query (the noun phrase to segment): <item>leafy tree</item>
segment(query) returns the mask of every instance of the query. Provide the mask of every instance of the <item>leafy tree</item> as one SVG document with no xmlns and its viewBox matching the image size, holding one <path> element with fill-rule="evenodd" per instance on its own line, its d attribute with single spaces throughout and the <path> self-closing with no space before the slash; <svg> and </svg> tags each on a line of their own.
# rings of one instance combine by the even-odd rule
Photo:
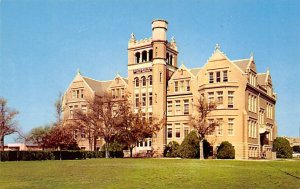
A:
<svg viewBox="0 0 300 189">
<path fill-rule="evenodd" d="M 43 150 L 48 147 L 50 147 L 50 138 L 51 126 L 47 125 L 45 126 L 34 128 L 32 129 L 29 134 L 26 138 L 26 142 L 30 142 L 34 144 L 37 144 Z"/>
<path fill-rule="evenodd" d="M 117 140 L 121 142 L 127 146 L 129 148 L 130 152 L 130 157 L 132 157 L 132 151 L 135 146 L 136 146 L 137 142 L 144 140 L 146 138 L 150 138 L 160 130 L 163 120 L 157 121 L 159 120 L 155 117 L 150 118 L 152 119 L 146 119 L 143 115 L 141 109 L 136 113 L 133 112 L 131 104 L 130 104 L 127 96 L 126 96 L 124 101 L 123 101 L 119 104 L 120 118 L 120 123 L 118 127 L 117 136 Z"/>
<path fill-rule="evenodd" d="M 200 148 L 199 147 L 200 141 L 197 135 L 196 131 L 191 131 L 184 139 L 180 146 L 178 150 L 180 157 L 185 158 L 195 158 L 199 157 L 199 152 Z"/>
<path fill-rule="evenodd" d="M 191 116 L 190 119 L 190 123 L 195 129 L 199 138 L 199 143 L 200 159 L 204 159 L 203 145 L 203 141 L 204 141 L 206 135 L 215 131 L 215 129 L 219 124 L 217 121 L 213 120 L 208 121 L 209 114 L 216 109 L 216 103 L 212 102 L 208 102 L 203 98 L 200 97 L 198 101 L 198 104 L 195 105 L 197 111 L 195 116 Z"/>
<path fill-rule="evenodd" d="M 235 150 L 231 143 L 230 143 L 227 141 L 223 141 L 218 148 L 217 153 L 217 158 L 220 159 L 234 159 L 235 157 Z"/>
<path fill-rule="evenodd" d="M 300 146 L 298 145 L 292 147 L 294 152 L 300 153 Z"/>
<path fill-rule="evenodd" d="M 115 141 L 118 126 L 120 125 L 120 111 L 117 104 L 121 102 L 114 99 L 110 94 L 106 94 L 100 95 L 96 95 L 91 99 L 87 100 L 87 109 L 88 107 L 87 114 L 79 110 L 75 111 L 75 124 L 84 129 L 88 132 L 88 137 L 91 148 L 94 140 L 94 146 L 95 146 L 96 138 L 100 137 L 105 141 L 106 158 L 109 158 L 109 145 Z"/>
<path fill-rule="evenodd" d="M 278 158 L 292 158 L 292 154 L 293 150 L 288 140 L 282 137 L 277 137 L 273 142 L 273 151 L 276 151 L 277 157 Z"/>
<path fill-rule="evenodd" d="M 166 145 L 164 152 L 164 157 L 178 157 L 179 155 L 179 147 L 180 147 L 179 143 L 175 141 L 170 141 L 168 145 Z"/>
<path fill-rule="evenodd" d="M 7 100 L 1 97 L 0 98 L 0 150 L 3 151 L 4 151 L 4 137 L 11 134 L 16 133 L 20 133 L 17 122 L 14 118 L 18 115 L 18 111 L 10 109 L 11 108 L 7 107 Z"/>
</svg>

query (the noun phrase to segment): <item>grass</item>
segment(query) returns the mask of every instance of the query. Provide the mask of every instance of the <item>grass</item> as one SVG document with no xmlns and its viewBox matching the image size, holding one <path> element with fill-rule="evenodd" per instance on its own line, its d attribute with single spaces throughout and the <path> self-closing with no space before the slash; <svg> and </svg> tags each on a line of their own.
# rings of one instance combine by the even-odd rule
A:
<svg viewBox="0 0 300 189">
<path fill-rule="evenodd" d="M 248 161 L 226 160 L 206 160 L 202 161 L 198 160 L 176 159 L 93 159 L 89 160 L 52 161 L 8 162 L 0 162 L 0 189 L 13 188 L 28 188 L 32 189 L 37 188 L 68 188 L 72 189 L 79 188 L 147 188 L 248 188 L 300 188 L 300 161 Z"/>
</svg>

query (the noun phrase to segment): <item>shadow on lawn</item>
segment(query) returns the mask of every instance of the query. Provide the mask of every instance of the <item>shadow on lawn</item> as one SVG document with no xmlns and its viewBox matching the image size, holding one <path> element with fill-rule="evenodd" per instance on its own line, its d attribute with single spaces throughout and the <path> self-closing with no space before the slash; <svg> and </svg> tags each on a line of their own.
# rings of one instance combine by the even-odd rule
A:
<svg viewBox="0 0 300 189">
<path fill-rule="evenodd" d="M 299 180 L 300 180 L 300 177 L 292 174 L 288 172 L 282 170 L 278 168 L 277 167 L 270 164 L 266 164 L 269 166 L 285 174 L 295 178 Z"/>
</svg>

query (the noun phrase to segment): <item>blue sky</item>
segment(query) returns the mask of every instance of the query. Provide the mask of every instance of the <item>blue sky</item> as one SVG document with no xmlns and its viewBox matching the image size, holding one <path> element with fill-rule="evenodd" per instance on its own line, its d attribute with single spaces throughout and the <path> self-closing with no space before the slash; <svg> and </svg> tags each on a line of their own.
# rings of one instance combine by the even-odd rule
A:
<svg viewBox="0 0 300 189">
<path fill-rule="evenodd" d="M 216 43 L 221 44 L 221 50 L 231 59 L 249 58 L 251 51 L 254 55 L 258 71 L 264 73 L 269 66 L 273 79 L 273 84 L 278 97 L 276 108 L 276 117 L 279 128 L 278 135 L 299 136 L 300 120 L 296 119 L 300 114 L 298 97 L 300 93 L 300 76 L 299 72 L 300 60 L 300 1 L 237 1 L 233 0 L 223 1 L 129 1 L 55 0 L 44 1 L 34 0 L 0 0 L 0 95 L 8 100 L 9 106 L 21 111 L 18 117 L 20 127 L 26 133 L 32 128 L 46 124 L 55 120 L 54 102 L 60 92 L 64 92 L 74 77 L 78 67 L 83 75 L 101 80 L 112 79 L 118 71 L 122 76 L 127 76 L 127 44 L 132 31 L 138 39 L 151 37 L 151 20 L 159 18 L 166 19 L 169 23 L 168 38 L 175 37 L 179 50 L 179 63 L 184 62 L 188 68 L 202 67 L 213 51 Z M 11 142 L 14 137 L 10 137 L 6 142 Z"/>
</svg>

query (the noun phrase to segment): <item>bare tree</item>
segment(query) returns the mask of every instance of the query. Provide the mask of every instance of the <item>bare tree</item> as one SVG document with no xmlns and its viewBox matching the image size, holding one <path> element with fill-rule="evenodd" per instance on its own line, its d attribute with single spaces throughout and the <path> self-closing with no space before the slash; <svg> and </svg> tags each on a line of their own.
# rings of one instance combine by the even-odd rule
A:
<svg viewBox="0 0 300 189">
<path fill-rule="evenodd" d="M 212 119 L 213 120 L 208 120 L 208 117 L 210 113 L 216 109 L 216 103 L 212 102 L 207 102 L 205 99 L 205 98 L 200 97 L 198 101 L 198 104 L 194 105 L 196 106 L 196 115 L 190 117 L 190 122 L 191 126 L 193 126 L 197 132 L 198 136 L 200 140 L 199 145 L 200 155 L 200 159 L 204 159 L 203 146 L 203 141 L 205 138 L 205 136 L 209 134 L 214 132 L 216 128 L 219 124 L 216 120 Z"/>
<path fill-rule="evenodd" d="M 4 137 L 11 134 L 15 133 L 19 133 L 19 129 L 17 126 L 18 124 L 15 118 L 19 111 L 13 110 L 7 107 L 7 102 L 5 98 L 0 97 L 0 141 L 1 151 L 4 151 Z"/>
<path fill-rule="evenodd" d="M 104 140 L 105 144 L 106 158 L 109 158 L 109 146 L 115 139 L 117 132 L 118 125 L 120 125 L 120 109 L 117 107 L 121 100 L 116 100 L 109 94 L 106 93 L 102 95 L 95 95 L 93 99 L 87 100 L 87 112 L 85 113 L 79 110 L 75 112 L 74 117 L 75 119 L 75 123 L 88 132 L 89 142 L 91 146 L 93 142 L 95 143 L 97 137 L 101 137 Z"/>
</svg>

